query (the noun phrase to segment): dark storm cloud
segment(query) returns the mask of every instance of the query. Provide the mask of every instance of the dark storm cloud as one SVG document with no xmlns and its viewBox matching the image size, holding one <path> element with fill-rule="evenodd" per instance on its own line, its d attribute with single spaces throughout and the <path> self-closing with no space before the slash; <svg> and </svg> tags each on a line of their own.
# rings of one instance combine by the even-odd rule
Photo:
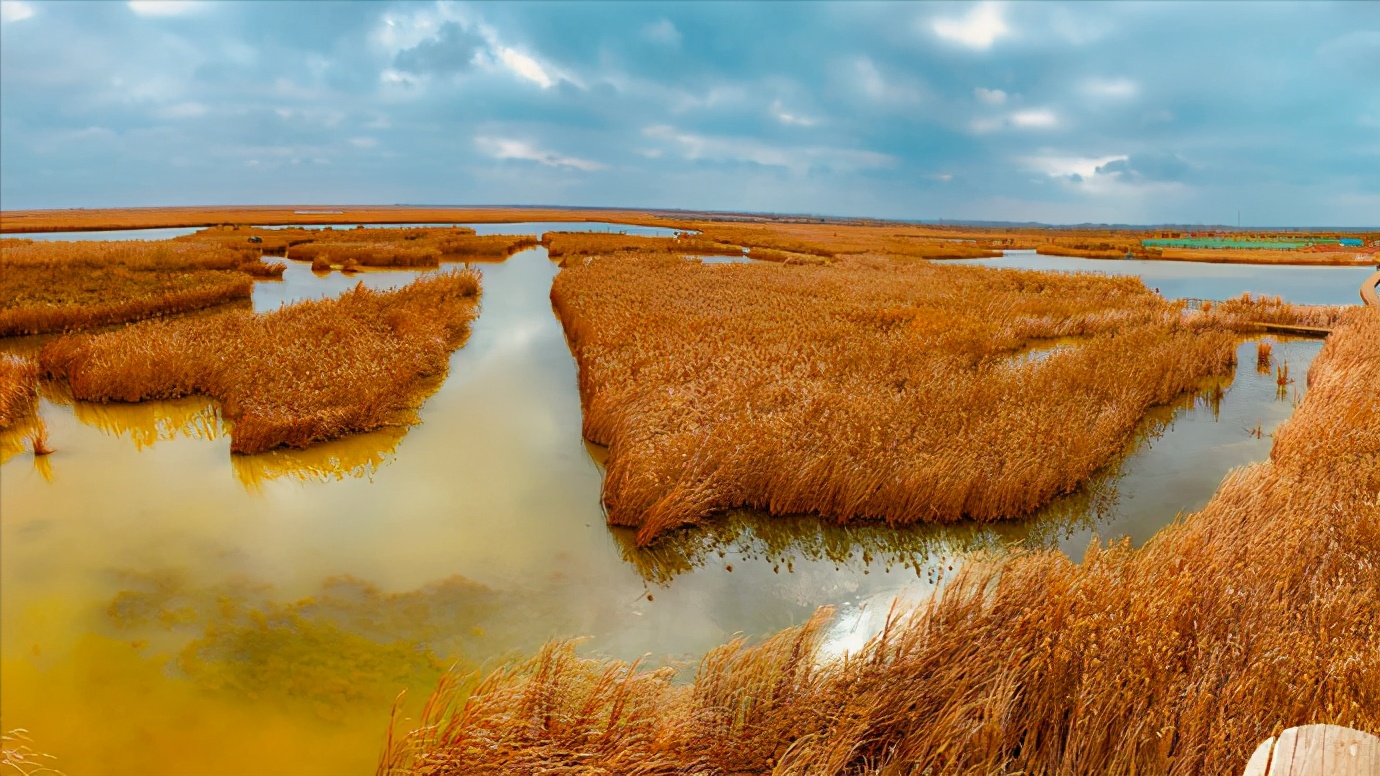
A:
<svg viewBox="0 0 1380 776">
<path fill-rule="evenodd" d="M 892 217 L 1135 222 L 1244 220 L 1264 224 L 1375 224 L 1380 207 L 1380 94 L 1373 71 L 1380 48 L 1380 4 L 974 3 L 899 4 L 449 3 L 5 3 L 0 32 L 0 193 L 5 207 L 304 201 L 596 204 L 863 214 Z"/>
</svg>

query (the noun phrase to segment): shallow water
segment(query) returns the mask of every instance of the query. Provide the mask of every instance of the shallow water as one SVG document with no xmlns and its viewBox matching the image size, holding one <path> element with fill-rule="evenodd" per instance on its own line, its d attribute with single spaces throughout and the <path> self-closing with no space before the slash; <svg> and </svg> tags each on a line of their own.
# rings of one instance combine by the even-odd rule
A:
<svg viewBox="0 0 1380 776">
<path fill-rule="evenodd" d="M 945 263 L 975 264 L 985 266 L 1056 271 L 1083 271 L 1140 276 L 1149 288 L 1156 289 L 1167 299 L 1195 298 L 1221 300 L 1238 297 L 1243 293 L 1281 298 L 1297 304 L 1358 305 L 1361 282 L 1375 270 L 1365 266 L 1269 266 L 1171 261 L 1091 259 L 1042 255 L 1029 250 L 1005 251 L 1003 257 L 993 258 L 950 260 Z"/>
<path fill-rule="evenodd" d="M 45 459 L 10 453 L 0 474 L 0 714 L 8 727 L 23 727 L 68 773 L 369 773 L 394 695 L 408 687 L 412 714 L 445 666 L 475 667 L 558 636 L 590 635 L 586 652 L 685 665 L 735 633 L 762 635 L 803 621 L 821 604 L 841 607 L 829 649 L 857 648 L 896 596 L 921 597 L 968 551 L 1016 542 L 1057 546 L 1078 557 L 1092 533 L 1143 540 L 1180 510 L 1200 507 L 1229 467 L 1267 456 L 1271 432 L 1289 413 L 1319 342 L 1294 340 L 1275 346 L 1298 380 L 1280 400 L 1272 376 L 1255 373 L 1254 343 L 1243 343 L 1237 377 L 1217 403 L 1163 411 L 1146 429 L 1156 433 L 1088 495 L 1067 499 L 1040 522 L 946 529 L 836 528 L 811 519 L 729 515 L 705 529 L 678 533 L 652 551 L 636 550 L 627 532 L 606 528 L 599 499 L 602 472 L 581 436 L 575 366 L 548 301 L 556 266 L 538 249 L 477 268 L 484 274 L 482 310 L 467 344 L 452 356 L 449 377 L 421 409 L 421 425 L 353 437 L 308 450 L 233 457 L 215 405 L 197 398 L 132 405 L 74 405 L 54 394 L 40 408 L 57 452 Z M 306 265 L 291 261 L 284 281 L 256 283 L 255 309 L 336 293 L 358 282 L 381 288 L 416 277 L 408 271 L 314 276 Z"/>
</svg>

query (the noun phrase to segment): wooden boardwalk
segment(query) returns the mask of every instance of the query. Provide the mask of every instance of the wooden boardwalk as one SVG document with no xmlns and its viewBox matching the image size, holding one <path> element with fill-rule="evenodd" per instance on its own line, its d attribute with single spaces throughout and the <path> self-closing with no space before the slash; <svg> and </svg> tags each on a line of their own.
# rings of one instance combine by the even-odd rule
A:
<svg viewBox="0 0 1380 776">
<path fill-rule="evenodd" d="M 1269 738 L 1258 747 L 1246 765 L 1243 776 L 1380 776 L 1380 738 L 1365 732 L 1339 726 L 1317 724 L 1286 729 L 1278 738 Z"/>
<path fill-rule="evenodd" d="M 1364 304 L 1374 306 L 1380 306 L 1380 295 L 1377 295 L 1377 285 L 1380 285 L 1380 267 L 1377 271 L 1366 279 L 1363 283 L 1360 290 L 1360 294 Z"/>
</svg>

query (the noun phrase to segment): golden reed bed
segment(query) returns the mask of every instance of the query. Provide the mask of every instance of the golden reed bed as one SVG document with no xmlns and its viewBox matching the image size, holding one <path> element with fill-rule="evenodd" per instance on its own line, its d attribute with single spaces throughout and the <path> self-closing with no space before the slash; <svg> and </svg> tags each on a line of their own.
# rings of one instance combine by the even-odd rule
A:
<svg viewBox="0 0 1380 776">
<path fill-rule="evenodd" d="M 78 330 L 179 313 L 250 299 L 254 279 L 281 277 L 282 266 L 261 261 L 258 250 L 199 243 L 125 241 L 43 242 L 7 239 L 0 243 L 0 337 Z"/>
<path fill-rule="evenodd" d="M 934 601 L 914 613 L 897 612 L 884 632 L 850 657 L 819 658 L 829 612 L 753 647 L 738 639 L 708 653 L 690 685 L 672 682 L 672 671 L 580 658 L 571 643 L 552 643 L 533 659 L 504 666 L 474 686 L 453 675 L 443 680 L 412 731 L 390 731 L 378 774 L 513 773 L 655 774 L 1074 773 L 1238 774 L 1258 742 L 1293 725 L 1327 722 L 1365 730 L 1380 728 L 1380 439 L 1380 310 L 1357 310 L 1332 335 L 1310 372 L 1311 390 L 1297 414 L 1279 433 L 1270 460 L 1232 473 L 1205 509 L 1164 530 L 1139 551 L 1123 544 L 1094 551 L 1079 565 L 1052 551 L 1020 552 L 1002 562 L 969 562 Z"/>
<path fill-rule="evenodd" d="M 895 524 L 1017 518 L 1076 488 L 1121 452 L 1147 408 L 1173 399 L 1233 367 L 1235 334 L 1214 315 L 1187 317 L 1132 278 L 1005 271 L 904 261 L 841 259 L 826 267 L 702 263 L 654 256 L 622 255 L 576 263 L 556 276 L 551 295 L 578 364 L 585 438 L 609 447 L 604 493 L 610 524 L 637 527 L 639 544 L 728 508 L 749 507 L 780 514 L 810 512 L 839 523 L 869 518 Z M 1079 345 L 1039 362 L 1017 358 L 1027 344 L 1051 337 L 1083 337 Z"/>
<path fill-rule="evenodd" d="M 314 270 L 329 269 L 335 266 L 347 269 L 362 267 L 428 268 L 438 267 L 442 262 L 501 261 L 518 252 L 536 246 L 539 242 L 531 236 L 501 235 L 476 236 L 473 231 L 447 228 L 409 229 L 393 229 L 317 231 L 311 242 L 294 245 L 286 250 L 285 256 L 291 259 L 311 262 Z"/>
<path fill-rule="evenodd" d="M 66 336 L 45 344 L 38 361 L 47 376 L 68 382 L 75 399 L 90 401 L 136 401 L 173 398 L 198 393 L 216 398 L 231 426 L 231 451 L 243 453 L 261 452 L 278 446 L 303 447 L 350 433 L 407 422 L 420 390 L 432 379 L 445 373 L 449 354 L 463 343 L 478 307 L 479 275 L 471 269 L 429 274 L 398 290 L 378 293 L 360 286 L 336 299 L 298 303 L 264 315 L 238 311 L 204 318 L 145 322 L 103 334 Z"/>
</svg>

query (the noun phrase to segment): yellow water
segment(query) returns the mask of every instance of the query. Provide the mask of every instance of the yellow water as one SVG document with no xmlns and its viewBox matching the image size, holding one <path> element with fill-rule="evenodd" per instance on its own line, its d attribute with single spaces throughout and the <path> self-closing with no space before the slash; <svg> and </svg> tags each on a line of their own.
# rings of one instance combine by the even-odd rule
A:
<svg viewBox="0 0 1380 776">
<path fill-rule="evenodd" d="M 1094 530 L 1138 535 L 1166 524 L 1181 505 L 1204 502 L 1228 465 L 1265 456 L 1271 442 L 1245 433 L 1259 419 L 1267 434 L 1293 407 L 1258 390 L 1250 357 L 1220 406 L 1169 411 L 1174 424 L 1120 466 L 1114 493 L 1068 502 L 1038 526 L 901 531 L 820 527 L 817 521 L 733 515 L 708 530 L 680 533 L 651 552 L 634 549 L 625 533 L 606 528 L 599 502 L 601 471 L 581 437 L 575 367 L 548 301 L 554 267 L 540 248 L 484 267 L 482 310 L 468 343 L 453 356 L 447 381 L 425 402 L 419 426 L 361 435 L 308 450 L 233 458 L 215 405 L 199 398 L 128 406 L 75 404 L 53 394 L 40 405 L 55 454 L 40 460 L 21 450 L 12 433 L 0 442 L 0 724 L 5 729 L 20 727 L 69 774 L 371 773 L 394 697 L 406 688 L 410 714 L 445 667 L 476 668 L 558 636 L 588 635 L 587 652 L 685 665 L 736 632 L 761 635 L 804 620 L 820 604 L 843 609 L 831 643 L 843 650 L 865 638 L 869 623 L 894 595 L 927 591 L 957 552 L 1019 540 L 1078 548 Z M 384 287 L 416 276 L 402 271 L 319 278 L 294 263 L 284 281 L 259 283 L 254 307 L 343 290 L 359 280 Z M 1275 349 L 1301 377 L 1317 345 L 1285 343 Z M 1193 461 L 1189 471 L 1174 464 L 1175 450 Z"/>
</svg>

